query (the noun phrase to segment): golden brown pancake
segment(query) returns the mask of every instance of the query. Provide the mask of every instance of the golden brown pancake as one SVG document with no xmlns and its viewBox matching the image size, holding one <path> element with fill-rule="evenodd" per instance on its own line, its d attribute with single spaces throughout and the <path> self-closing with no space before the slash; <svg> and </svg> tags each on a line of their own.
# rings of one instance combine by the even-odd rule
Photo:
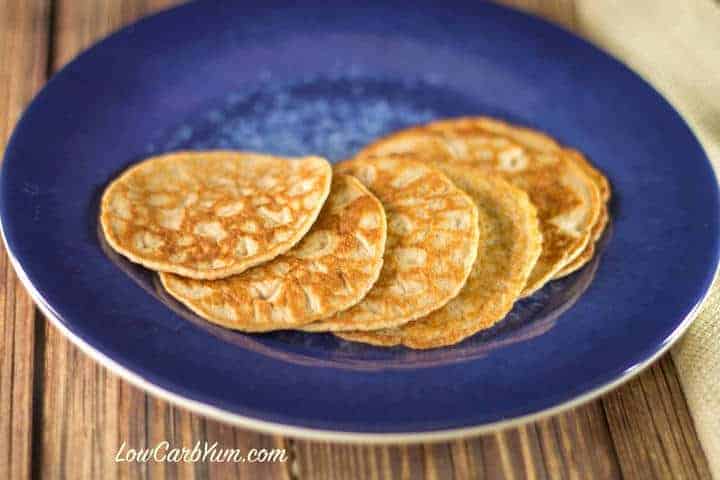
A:
<svg viewBox="0 0 720 480">
<path fill-rule="evenodd" d="M 579 165 L 586 170 L 587 173 L 592 177 L 596 184 L 600 193 L 601 199 L 604 203 L 610 202 L 611 194 L 611 188 L 608 179 L 597 168 L 593 166 L 581 152 L 573 149 L 565 148 L 564 151 L 567 155 Z M 561 148 L 558 144 L 557 148 Z"/>
<path fill-rule="evenodd" d="M 609 220 L 609 215 L 607 205 L 611 195 L 610 185 L 606 177 L 596 168 L 592 165 L 582 153 L 574 149 L 563 147 L 552 138 L 545 134 L 525 127 L 514 126 L 497 120 L 485 117 L 481 117 L 473 119 L 464 119 L 480 124 L 484 130 L 507 136 L 530 148 L 541 152 L 554 153 L 560 152 L 584 171 L 588 176 L 592 178 L 598 190 L 602 202 L 601 211 L 592 227 L 591 237 L 586 246 L 575 258 L 571 258 L 564 267 L 553 276 L 553 279 L 561 278 L 579 269 L 593 258 L 595 251 L 595 243 L 602 235 Z"/>
<path fill-rule="evenodd" d="M 273 260 L 234 276 L 218 280 L 204 280 L 190 279 L 168 273 L 160 273 L 161 282 L 168 292 L 201 317 L 228 328 L 250 332 L 254 332 L 293 328 L 346 309 L 361 300 L 377 279 L 382 266 L 387 230 L 384 209 L 378 200 L 355 178 L 343 174 L 334 176 L 330 195 L 317 220 L 308 234 L 291 250 Z"/>
<path fill-rule="evenodd" d="M 388 217 L 388 237 L 383 269 L 377 282 L 364 299 L 356 305 L 329 318 L 301 327 L 307 331 L 327 331 L 368 330 L 398 326 L 425 315 L 440 307 L 456 296 L 466 281 L 477 254 L 478 240 L 478 210 L 470 197 L 458 188 L 441 171 L 416 161 L 410 156 L 385 156 L 344 162 L 336 166 L 336 172 L 353 174 L 369 188 L 382 202 Z"/>
<path fill-rule="evenodd" d="M 593 226 L 599 217 L 602 206 L 601 195 L 597 185 L 584 166 L 548 137 L 533 131 L 482 117 L 474 117 L 437 121 L 424 126 L 410 128 L 390 135 L 366 147 L 358 154 L 357 158 L 394 153 L 410 152 L 429 161 L 443 161 L 454 164 L 476 166 L 488 173 L 500 175 L 515 186 L 526 191 L 537 208 L 543 240 L 543 250 L 522 294 L 527 296 L 539 289 L 566 265 L 579 256 L 591 240 Z"/>
<path fill-rule="evenodd" d="M 501 178 L 488 175 L 475 168 L 446 164 L 442 169 L 458 187 L 467 192 L 478 206 L 480 234 L 477 257 L 468 280 L 458 295 L 442 307 L 426 316 L 399 327 L 365 332 L 340 332 L 336 334 L 344 339 L 384 346 L 402 345 L 419 349 L 436 348 L 454 344 L 479 331 L 488 328 L 505 317 L 520 294 L 541 252 L 542 239 L 535 209 L 525 192 L 512 186 Z"/>
<path fill-rule="evenodd" d="M 100 218 L 104 234 L 110 246 L 133 261 L 155 270 L 170 272 L 197 279 L 216 279 L 239 273 L 287 251 L 301 239 L 314 223 L 330 189 L 332 171 L 328 161 L 318 157 L 292 159 L 242 152 L 212 151 L 172 153 L 150 158 L 130 168 L 108 186 L 102 198 Z"/>
<path fill-rule="evenodd" d="M 595 247 L 596 243 L 602 235 L 609 220 L 609 216 L 607 206 L 603 205 L 600 217 L 593 227 L 592 239 L 578 257 L 562 268 L 553 278 L 556 279 L 566 276 L 580 269 L 592 259 L 595 253 L 596 248 Z"/>
<path fill-rule="evenodd" d="M 611 189 L 608 180 L 601 172 L 591 165 L 583 155 L 574 150 L 566 149 L 573 159 L 591 175 L 597 186 L 603 203 L 600 216 L 593 226 L 592 233 L 592 237 L 585 249 L 573 260 L 563 267 L 560 271 L 555 274 L 554 279 L 562 278 L 578 270 L 592 259 L 596 250 L 595 245 L 602 235 L 609 221 L 609 212 L 607 204 L 611 195 Z"/>
</svg>

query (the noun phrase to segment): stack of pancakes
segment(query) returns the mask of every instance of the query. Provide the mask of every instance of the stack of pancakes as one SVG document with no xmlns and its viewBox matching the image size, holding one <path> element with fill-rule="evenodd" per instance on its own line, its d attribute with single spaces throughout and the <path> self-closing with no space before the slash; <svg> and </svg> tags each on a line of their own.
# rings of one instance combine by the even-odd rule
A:
<svg viewBox="0 0 720 480">
<path fill-rule="evenodd" d="M 607 202 L 611 193 L 607 180 L 580 152 L 564 147 L 542 133 L 482 117 L 438 121 L 400 131 L 367 146 L 353 158 L 333 166 L 320 157 L 284 158 L 241 152 L 181 152 L 151 158 L 127 170 L 104 191 L 100 220 L 109 245 L 132 261 L 158 271 L 162 285 L 173 296 L 203 318 L 225 327 L 250 332 L 295 329 L 311 332 L 333 332 L 343 339 L 387 346 L 404 345 L 413 348 L 435 348 L 453 344 L 502 320 L 517 299 L 531 295 L 549 281 L 572 273 L 593 258 L 596 243 L 609 220 Z"/>
</svg>

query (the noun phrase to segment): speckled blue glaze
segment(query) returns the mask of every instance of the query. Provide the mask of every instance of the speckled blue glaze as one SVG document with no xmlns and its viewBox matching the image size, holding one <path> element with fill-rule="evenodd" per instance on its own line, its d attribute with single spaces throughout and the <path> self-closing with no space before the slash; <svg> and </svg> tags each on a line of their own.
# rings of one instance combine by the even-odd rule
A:
<svg viewBox="0 0 720 480">
<path fill-rule="evenodd" d="M 278 82 L 268 85 L 263 82 L 245 88 L 242 92 L 230 92 L 219 101 L 217 107 L 191 118 L 173 130 L 168 139 L 158 146 L 150 145 L 147 152 L 183 149 L 239 149 L 293 156 L 320 154 L 334 162 L 349 156 L 380 135 L 411 125 L 424 123 L 442 115 L 442 105 L 438 108 L 436 99 L 447 95 L 446 91 L 434 88 L 429 83 L 379 81 L 371 77 L 356 74 L 341 76 L 311 76 L 295 81 Z M 456 95 L 445 101 L 449 104 L 460 103 Z M 427 89 L 435 89 L 436 96 L 426 96 Z"/>
<path fill-rule="evenodd" d="M 55 76 L 27 110 L 10 141 L 0 179 L 0 217 L 8 246 L 42 301 L 62 324 L 93 349 L 166 391 L 242 416 L 295 426 L 347 432 L 410 433 L 483 425 L 552 408 L 616 380 L 652 356 L 668 342 L 708 288 L 718 260 L 718 188 L 706 155 L 679 116 L 656 92 L 626 68 L 584 42 L 548 24 L 504 8 L 475 2 L 415 2 L 411 10 L 399 2 L 336 3 L 333 7 L 303 1 L 303 8 L 273 0 L 255 5 L 232 2 L 195 2 L 141 21 L 93 47 Z M 227 331 L 197 320 L 156 288 L 152 274 L 105 250 L 97 225 L 98 201 L 105 184 L 127 166 L 149 154 L 181 148 L 244 148 L 292 155 L 318 152 L 338 161 L 374 137 L 414 123 L 461 114 L 486 114 L 538 128 L 587 153 L 608 175 L 613 185 L 612 228 L 603 240 L 602 255 L 584 269 L 519 303 L 505 321 L 457 346 L 427 352 L 377 348 L 340 341 L 331 336 L 285 332 L 252 336 Z"/>
</svg>

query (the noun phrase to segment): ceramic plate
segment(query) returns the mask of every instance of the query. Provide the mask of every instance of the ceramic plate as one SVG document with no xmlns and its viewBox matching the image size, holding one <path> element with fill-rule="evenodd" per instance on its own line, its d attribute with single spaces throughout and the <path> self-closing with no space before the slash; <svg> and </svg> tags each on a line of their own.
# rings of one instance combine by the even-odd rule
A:
<svg viewBox="0 0 720 480">
<path fill-rule="evenodd" d="M 273 0 L 264 2 L 197 2 L 149 17 L 95 45 L 56 75 L 35 99 L 16 128 L 6 153 L 0 181 L 0 213 L 5 240 L 18 273 L 40 306 L 58 328 L 97 360 L 149 391 L 207 415 L 265 431 L 336 440 L 429 440 L 477 432 L 537 417 L 584 401 L 620 382 L 658 356 L 682 333 L 709 287 L 718 262 L 718 186 L 707 157 L 682 119 L 660 95 L 624 66 L 582 40 L 537 19 L 503 8 L 477 2 L 414 2 L 412 9 L 402 2 L 337 3 L 330 7 L 313 0 L 302 5 Z M 454 347 L 429 351 L 378 348 L 341 341 L 332 336 L 284 332 L 252 336 L 220 329 L 198 320 L 160 292 L 151 273 L 108 252 L 98 234 L 98 206 L 103 187 L 127 166 L 151 154 L 178 149 L 237 148 L 291 155 L 318 153 L 338 161 L 377 136 L 411 124 L 462 114 L 491 115 L 546 131 L 564 143 L 582 150 L 607 174 L 613 185 L 612 222 L 594 262 L 519 304 L 503 323 Z"/>
</svg>

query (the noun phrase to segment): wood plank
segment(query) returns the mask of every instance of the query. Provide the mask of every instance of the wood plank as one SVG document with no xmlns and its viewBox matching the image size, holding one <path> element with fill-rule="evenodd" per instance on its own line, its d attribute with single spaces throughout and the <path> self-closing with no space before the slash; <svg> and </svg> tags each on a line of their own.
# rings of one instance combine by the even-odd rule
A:
<svg viewBox="0 0 720 480">
<path fill-rule="evenodd" d="M 524 479 L 587 478 L 610 479 L 623 477 L 630 478 L 710 478 L 708 466 L 692 424 L 670 357 L 665 358 L 634 380 L 603 398 L 567 412 L 522 427 L 480 437 L 432 445 L 401 447 L 365 447 L 298 441 L 297 446 L 300 478 L 352 479 L 361 470 L 364 478 L 509 478 Z"/>
<path fill-rule="evenodd" d="M 83 355 L 53 328 L 45 325 L 46 342 L 43 381 L 45 388 L 41 410 L 42 427 L 40 438 L 35 439 L 41 448 L 36 469 L 43 478 L 146 478 L 148 470 L 147 464 L 135 463 L 114 464 L 113 458 L 120 445 L 125 442 L 134 448 L 147 447 L 147 400 L 145 394 L 127 385 Z M 99 1 L 64 1 L 56 3 L 53 21 L 54 32 L 51 67 L 54 72 L 96 39 L 119 27 L 131 18 L 123 19 L 122 10 L 126 8 L 125 2 Z M 95 452 L 77 455 L 70 452 Z"/>
<path fill-rule="evenodd" d="M 604 413 L 600 402 L 596 401 L 556 416 L 541 421 L 536 424 L 540 440 L 541 453 L 550 478 L 618 478 L 620 473 L 618 462 L 605 420 Z"/>
<path fill-rule="evenodd" d="M 221 448 L 238 448 L 245 453 L 251 448 L 272 448 L 285 446 L 282 439 L 247 432 L 207 420 L 144 394 L 92 361 L 73 346 L 52 327 L 44 326 L 46 342 L 43 376 L 44 393 L 41 408 L 42 433 L 37 441 L 42 452 L 37 470 L 43 478 L 210 478 L 290 478 L 287 465 L 276 463 L 270 464 L 135 462 L 115 463 L 114 458 L 123 441 L 128 448 L 140 449 L 154 446 L 166 440 L 172 447 L 191 447 L 198 441 L 218 444 Z M 55 32 L 52 67 L 55 71 L 86 47 L 101 37 L 139 17 L 171 5 L 173 0 L 59 0 L 56 7 Z"/>
<path fill-rule="evenodd" d="M 87 359 L 53 330 L 48 327 L 42 380 L 45 390 L 41 404 L 40 472 L 43 477 L 92 478 L 329 478 L 439 478 L 618 478 L 621 472 L 628 476 L 650 472 L 702 478 L 707 470 L 702 454 L 697 454 L 697 440 L 673 369 L 663 368 L 661 376 L 650 371 L 638 379 L 642 393 L 638 399 L 631 395 L 638 389 L 631 385 L 611 394 L 608 400 L 598 401 L 550 419 L 500 433 L 435 445 L 361 447 L 290 440 L 257 434 L 210 421 L 145 395 Z M 62 0 L 58 3 L 53 67 L 58 68 L 82 48 L 110 30 L 168 3 L 164 1 Z M 165 439 L 173 446 L 191 446 L 199 440 L 245 451 L 250 448 L 287 448 L 293 461 L 287 464 L 155 463 L 114 463 L 112 459 L 122 442 L 135 449 L 152 446 Z M 512 4 L 550 15 L 556 21 L 571 25 L 574 18 L 567 1 L 544 2 L 515 0 Z M 623 416 L 633 411 L 634 401 L 662 414 L 650 419 L 656 439 L 648 444 L 643 438 L 648 426 Z M 73 452 L 94 452 L 75 456 Z"/>
<path fill-rule="evenodd" d="M 355 456 L 366 459 L 361 464 L 370 466 L 369 474 L 363 478 L 504 478 L 509 479 L 542 478 L 619 478 L 619 467 L 601 403 L 598 401 L 544 421 L 494 434 L 426 447 L 358 447 L 298 442 L 300 478 L 330 478 L 334 479 L 355 478 L 344 466 L 348 463 L 347 458 Z M 574 27 L 574 10 L 572 0 L 513 0 L 499 2 L 548 18 L 569 28 Z M 376 457 L 389 460 L 379 465 Z"/>
<path fill-rule="evenodd" d="M 297 441 L 299 478 L 353 479 L 361 471 L 363 478 L 383 479 L 406 478 L 442 479 L 489 478 L 525 479 L 588 478 L 619 478 L 620 470 L 606 423 L 602 406 L 598 401 L 551 418 L 522 427 L 477 437 L 430 445 L 366 447 Z"/>
<path fill-rule="evenodd" d="M 413 479 L 452 478 L 446 475 L 438 477 L 437 463 L 447 463 L 447 457 L 443 458 L 439 451 L 448 447 L 444 444 L 437 445 L 381 446 L 360 446 L 302 441 L 296 441 L 298 478 L 303 479 L 334 480 L 361 478 L 384 480 L 382 479 Z M 425 462 L 428 452 L 436 450 L 429 462 Z M 446 469 L 443 473 L 448 474 Z"/>
<path fill-rule="evenodd" d="M 529 13 L 538 16 L 572 30 L 576 27 L 575 4 L 574 0 L 493 0 L 497 3 Z"/>
<path fill-rule="evenodd" d="M 605 420 L 611 433 L 612 443 L 617 452 L 622 472 L 627 478 L 643 478 L 651 475 L 655 478 L 710 478 L 710 473 L 706 458 L 700 444 L 670 356 L 666 356 L 637 378 L 594 403 L 594 409 L 603 404 Z M 577 21 L 574 0 L 503 0 L 499 2 L 548 19 L 582 36 L 583 30 Z M 617 474 L 610 463 L 602 462 L 595 471 L 602 478 L 615 478 Z M 584 462 L 573 462 L 574 465 L 588 465 Z M 602 417 L 597 411 L 596 416 L 599 421 Z M 608 445 L 603 440 L 600 445 Z"/>
<path fill-rule="evenodd" d="M 0 478 L 28 478 L 31 474 L 33 411 L 34 360 L 36 355 L 35 340 L 35 309 L 29 297 L 18 281 L 4 250 L 0 249 L 0 329 L 2 336 L 0 347 Z M 22 111 L 45 79 L 47 58 L 49 3 L 44 0 L 31 2 L 0 2 L 0 119 L 0 139 L 3 153 L 10 134 Z"/>
<path fill-rule="evenodd" d="M 708 464 L 693 425 L 670 355 L 666 355 L 636 379 L 605 396 L 603 401 L 612 437 L 620 462 L 623 475 L 628 478 L 650 477 L 655 478 L 711 478 Z"/>
</svg>

